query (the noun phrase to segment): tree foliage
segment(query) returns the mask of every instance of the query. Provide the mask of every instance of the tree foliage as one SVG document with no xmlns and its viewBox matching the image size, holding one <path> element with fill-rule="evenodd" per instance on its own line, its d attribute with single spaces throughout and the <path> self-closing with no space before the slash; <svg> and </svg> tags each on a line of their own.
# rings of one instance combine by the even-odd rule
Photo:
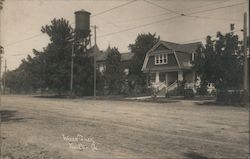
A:
<svg viewBox="0 0 250 159">
<path fill-rule="evenodd" d="M 120 94 L 125 81 L 125 77 L 124 68 L 121 59 L 121 55 L 117 48 L 112 48 L 107 57 L 107 59 L 105 63 L 106 67 L 106 68 L 104 72 L 104 76 L 106 85 L 110 94 Z"/>
<path fill-rule="evenodd" d="M 194 63 L 194 67 L 201 79 L 201 84 L 205 87 L 208 83 L 212 83 L 216 88 L 221 90 L 226 89 L 239 89 L 241 88 L 243 73 L 243 60 L 242 43 L 239 39 L 238 35 L 236 35 L 232 32 L 224 35 L 218 31 L 217 35 L 217 39 L 212 40 L 211 36 L 207 36 L 206 42 L 205 46 L 200 46 L 197 50 L 197 52 Z"/>
<path fill-rule="evenodd" d="M 139 34 L 136 39 L 135 42 L 135 43 L 129 45 L 129 49 L 134 53 L 134 55 L 130 63 L 129 72 L 129 81 L 130 89 L 139 89 L 139 91 L 142 91 L 142 87 L 143 89 L 146 85 L 147 76 L 141 71 L 146 54 L 160 39 L 159 35 L 157 38 L 156 34 L 153 34 L 149 33 L 147 34 Z"/>
<path fill-rule="evenodd" d="M 42 51 L 33 50 L 34 57 L 29 56 L 25 59 L 22 62 L 18 69 L 9 72 L 5 75 L 8 77 L 7 82 L 7 87 L 11 88 L 14 90 L 19 90 L 16 85 L 14 81 L 19 84 L 28 84 L 26 88 L 32 88 L 33 90 L 42 89 L 47 89 L 55 91 L 59 94 L 69 91 L 70 85 L 71 66 L 72 56 L 72 43 L 69 39 L 73 39 L 73 33 L 74 31 L 67 20 L 62 18 L 60 19 L 53 19 L 50 24 L 42 27 L 41 32 L 49 36 L 50 42 Z M 74 62 L 74 91 L 79 95 L 91 95 L 93 92 L 93 57 L 89 56 L 84 46 L 78 43 L 74 45 L 75 51 Z M 25 88 L 20 87 L 21 90 Z"/>
<path fill-rule="evenodd" d="M 48 35 L 51 41 L 48 45 L 44 50 L 45 57 L 43 60 L 42 55 L 37 57 L 37 58 L 41 60 L 41 64 L 47 67 L 44 67 L 44 73 L 46 77 L 45 80 L 46 83 L 49 88 L 57 90 L 59 94 L 64 91 L 69 90 L 70 75 L 71 57 L 71 44 L 68 39 L 72 39 L 73 35 L 73 30 L 69 24 L 70 23 L 66 20 L 61 18 L 62 19 L 54 19 L 52 20 L 50 25 L 43 26 L 41 30 L 44 33 Z"/>
</svg>

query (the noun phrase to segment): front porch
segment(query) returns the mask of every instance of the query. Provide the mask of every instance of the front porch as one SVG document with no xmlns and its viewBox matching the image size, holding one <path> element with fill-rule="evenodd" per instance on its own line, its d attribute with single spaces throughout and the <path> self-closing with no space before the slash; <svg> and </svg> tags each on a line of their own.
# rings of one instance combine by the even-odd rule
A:
<svg viewBox="0 0 250 159">
<path fill-rule="evenodd" d="M 189 70 L 180 70 L 180 71 L 162 72 L 157 71 L 150 74 L 150 79 L 149 84 L 154 88 L 158 90 L 158 91 L 163 90 L 164 93 L 174 89 L 177 87 L 178 83 L 178 81 L 186 81 L 186 85 L 185 86 L 186 88 L 195 89 L 195 74 L 193 71 Z"/>
</svg>

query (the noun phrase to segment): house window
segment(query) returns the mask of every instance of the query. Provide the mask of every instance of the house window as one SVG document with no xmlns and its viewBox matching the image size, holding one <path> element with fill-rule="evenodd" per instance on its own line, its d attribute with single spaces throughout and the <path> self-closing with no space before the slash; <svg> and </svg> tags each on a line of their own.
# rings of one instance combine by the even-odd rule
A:
<svg viewBox="0 0 250 159">
<path fill-rule="evenodd" d="M 126 68 L 124 70 L 125 75 L 128 75 L 129 74 L 129 70 L 130 69 Z"/>
<path fill-rule="evenodd" d="M 168 63 L 167 54 L 158 54 L 160 55 L 155 55 L 155 64 L 167 64 Z"/>
<path fill-rule="evenodd" d="M 98 66 L 99 72 L 103 73 L 105 70 L 105 65 L 103 64 L 98 64 Z"/>
<path fill-rule="evenodd" d="M 191 56 L 191 61 L 194 61 L 194 53 L 192 53 Z"/>
</svg>

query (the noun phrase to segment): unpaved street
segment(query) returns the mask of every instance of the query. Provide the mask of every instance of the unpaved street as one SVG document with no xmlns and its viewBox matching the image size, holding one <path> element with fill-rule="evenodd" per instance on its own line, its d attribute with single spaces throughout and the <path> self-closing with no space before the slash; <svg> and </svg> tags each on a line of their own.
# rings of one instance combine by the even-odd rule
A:
<svg viewBox="0 0 250 159">
<path fill-rule="evenodd" d="M 2 154 L 3 158 L 25 159 L 28 158 L 40 159 L 51 158 L 58 159 L 62 158 L 67 159 L 104 158 L 208 158 L 212 157 L 217 158 L 231 158 L 242 157 L 246 158 L 249 152 L 248 141 L 248 135 L 249 131 L 248 124 L 248 109 L 241 107 L 202 105 L 191 101 L 184 101 L 168 103 L 158 103 L 119 101 L 76 99 L 59 99 L 37 98 L 29 96 L 2 96 L 2 104 L 1 108 L 2 122 L 1 127 L 3 144 L 2 145 Z"/>
</svg>

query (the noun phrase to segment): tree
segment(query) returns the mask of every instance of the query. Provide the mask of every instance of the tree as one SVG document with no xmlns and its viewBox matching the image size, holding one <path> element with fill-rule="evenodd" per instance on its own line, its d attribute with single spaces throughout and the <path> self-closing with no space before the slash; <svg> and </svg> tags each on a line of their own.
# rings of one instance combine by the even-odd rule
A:
<svg viewBox="0 0 250 159">
<path fill-rule="evenodd" d="M 10 93 L 28 93 L 33 91 L 33 82 L 31 77 L 29 73 L 25 71 L 21 68 L 18 68 L 12 71 L 8 71 L 2 75 L 5 76 L 6 80 L 6 89 L 7 87 L 10 91 Z"/>
<path fill-rule="evenodd" d="M 197 50 L 197 52 L 194 63 L 194 68 L 197 72 L 199 77 L 200 75 L 202 87 L 207 86 L 208 83 L 212 83 L 216 88 L 220 90 L 235 89 L 240 89 L 242 84 L 243 70 L 243 60 L 242 43 L 243 42 L 239 41 L 238 35 L 234 35 L 233 31 L 224 35 L 218 31 L 217 36 L 218 39 L 212 40 L 211 36 L 207 36 L 206 42 L 205 46 L 200 46 Z"/>
<path fill-rule="evenodd" d="M 50 25 L 43 26 L 41 30 L 41 31 L 49 36 L 51 43 L 49 43 L 47 47 L 44 50 L 45 57 L 44 60 L 44 66 L 46 63 L 46 67 L 43 74 L 47 76 L 46 78 L 45 76 L 45 81 L 48 87 L 52 89 L 56 89 L 59 95 L 60 93 L 69 90 L 70 75 L 71 57 L 71 43 L 67 40 L 72 39 L 73 35 L 73 30 L 68 21 L 62 18 L 60 19 L 54 19 L 52 20 Z"/>
<path fill-rule="evenodd" d="M 125 78 L 124 68 L 122 63 L 121 60 L 121 55 L 118 50 L 117 48 L 112 48 L 107 57 L 106 64 L 105 62 L 106 68 L 104 72 L 104 76 L 106 83 L 106 85 L 110 94 L 119 94 L 121 93 Z"/>
<path fill-rule="evenodd" d="M 129 47 L 129 48 L 134 54 L 129 66 L 129 83 L 130 89 L 140 89 L 140 91 L 146 86 L 146 82 L 147 78 L 145 74 L 141 71 L 146 54 L 160 39 L 160 36 L 156 37 L 156 34 L 153 34 L 150 33 L 146 34 L 139 34 L 136 39 L 134 44 L 130 44 Z"/>
<path fill-rule="evenodd" d="M 34 90 L 41 88 L 47 88 L 51 90 L 56 91 L 60 95 L 65 92 L 69 91 L 70 85 L 71 68 L 72 54 L 71 50 L 72 46 L 72 42 L 70 42 L 70 39 L 73 39 L 73 30 L 68 21 L 62 18 L 60 19 L 53 19 L 50 24 L 42 27 L 41 31 L 49 36 L 51 42 L 41 51 L 33 50 L 34 57 L 29 56 L 25 59 L 22 62 L 18 69 L 9 73 L 9 82 L 14 88 L 12 89 L 17 89 L 13 81 L 22 81 L 23 84 L 29 84 L 29 89 L 30 87 Z M 78 37 L 78 43 L 74 43 L 74 54 L 75 52 L 74 61 L 74 80 L 73 91 L 78 95 L 93 95 L 93 56 L 90 54 L 85 45 L 88 45 L 88 40 Z M 97 79 L 99 80 L 100 77 L 98 73 Z M 23 87 L 20 87 L 20 91 L 24 89 Z M 20 80 L 25 78 L 27 80 Z M 83 43 L 84 40 L 85 46 Z"/>
</svg>

